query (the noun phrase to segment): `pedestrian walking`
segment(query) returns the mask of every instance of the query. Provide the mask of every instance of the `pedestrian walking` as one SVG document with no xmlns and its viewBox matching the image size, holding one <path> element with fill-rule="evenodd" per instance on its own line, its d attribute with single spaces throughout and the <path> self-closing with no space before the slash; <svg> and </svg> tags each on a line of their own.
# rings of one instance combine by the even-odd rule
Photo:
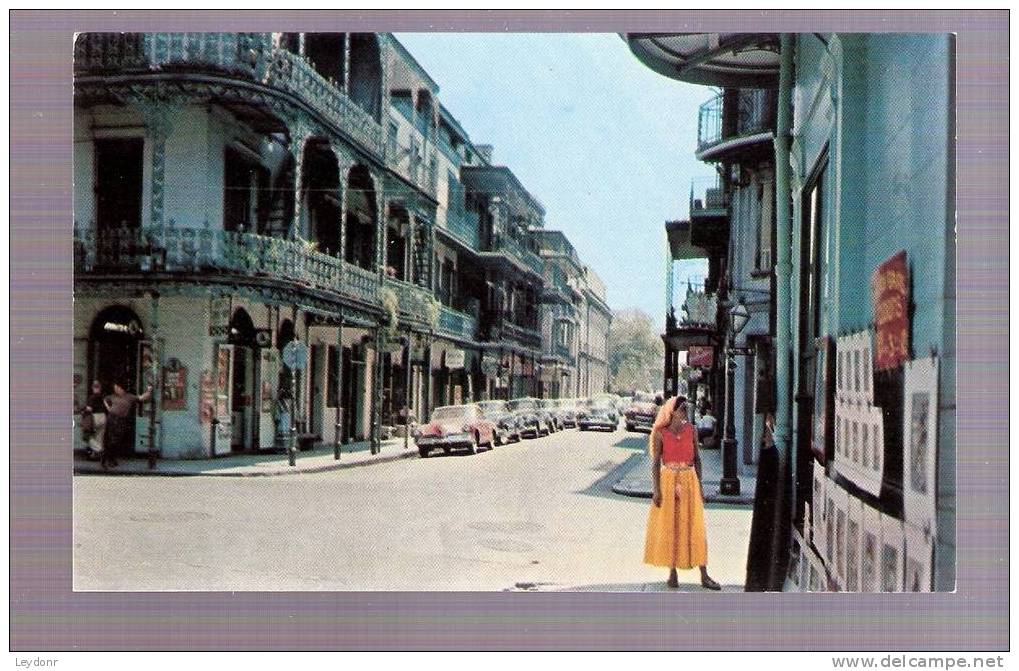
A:
<svg viewBox="0 0 1019 671">
<path fill-rule="evenodd" d="M 696 429 L 690 421 L 686 397 L 680 396 L 667 400 L 660 408 L 649 439 L 652 460 L 653 504 L 649 512 L 645 544 L 644 563 L 670 569 L 667 586 L 671 588 L 678 587 L 677 569 L 700 568 L 701 585 L 707 589 L 720 590 L 720 585 L 709 576 L 707 570 L 707 545 L 699 471 L 696 467 L 699 442 Z"/>
<path fill-rule="evenodd" d="M 101 463 L 104 470 L 111 466 L 118 466 L 117 455 L 131 452 L 131 447 L 128 442 L 133 434 L 131 423 L 134 415 L 135 405 L 140 402 L 145 402 L 151 397 L 152 391 L 151 384 L 143 394 L 137 395 L 127 392 L 123 384 L 114 382 L 114 393 L 104 398 L 104 404 L 107 410 L 106 429 Z"/>
<path fill-rule="evenodd" d="M 107 410 L 104 400 L 102 383 L 98 380 L 93 380 L 91 387 L 91 392 L 82 411 L 82 428 L 83 436 L 90 452 L 90 458 L 100 458 L 103 452 Z"/>
</svg>

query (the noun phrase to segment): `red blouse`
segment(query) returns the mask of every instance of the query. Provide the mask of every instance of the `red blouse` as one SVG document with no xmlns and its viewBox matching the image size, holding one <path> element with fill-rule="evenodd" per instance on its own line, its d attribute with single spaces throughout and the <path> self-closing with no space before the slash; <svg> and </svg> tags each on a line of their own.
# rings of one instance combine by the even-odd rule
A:
<svg viewBox="0 0 1019 671">
<path fill-rule="evenodd" d="M 662 459 L 663 463 L 675 462 L 694 463 L 694 426 L 690 423 L 685 423 L 676 434 L 667 428 L 660 430 L 662 442 Z"/>
</svg>

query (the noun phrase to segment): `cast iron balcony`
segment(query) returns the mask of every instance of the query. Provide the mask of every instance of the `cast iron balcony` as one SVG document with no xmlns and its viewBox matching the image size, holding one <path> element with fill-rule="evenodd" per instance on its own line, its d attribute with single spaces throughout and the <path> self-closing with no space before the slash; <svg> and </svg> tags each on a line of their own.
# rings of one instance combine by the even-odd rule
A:
<svg viewBox="0 0 1019 671">
<path fill-rule="evenodd" d="M 377 274 L 315 250 L 313 245 L 306 242 L 244 232 L 177 226 L 171 220 L 168 225 L 102 229 L 74 224 L 75 272 L 83 274 L 130 273 L 148 274 L 155 273 L 201 276 L 216 273 L 264 278 L 332 292 L 349 299 L 373 306 L 378 303 L 379 279 Z"/>
<path fill-rule="evenodd" d="M 78 77 L 120 75 L 211 75 L 244 81 L 242 89 L 250 94 L 253 101 L 259 100 L 256 90 L 261 87 L 298 99 L 366 151 L 382 161 L 384 154 L 383 134 L 380 124 L 345 93 L 339 83 L 327 79 L 317 72 L 307 59 L 283 49 L 273 48 L 271 33 L 84 33 L 76 41 L 74 51 L 74 72 Z"/>
<path fill-rule="evenodd" d="M 438 328 L 440 332 L 465 341 L 473 341 L 477 339 L 478 322 L 476 318 L 469 314 L 455 310 L 444 305 L 440 306 L 440 315 Z"/>
<path fill-rule="evenodd" d="M 769 151 L 774 131 L 777 107 L 777 98 L 774 91 L 762 89 L 729 89 L 702 104 L 699 109 L 697 159 L 704 161 L 720 160 L 724 158 L 736 158 L 742 153 L 750 151 Z"/>
</svg>

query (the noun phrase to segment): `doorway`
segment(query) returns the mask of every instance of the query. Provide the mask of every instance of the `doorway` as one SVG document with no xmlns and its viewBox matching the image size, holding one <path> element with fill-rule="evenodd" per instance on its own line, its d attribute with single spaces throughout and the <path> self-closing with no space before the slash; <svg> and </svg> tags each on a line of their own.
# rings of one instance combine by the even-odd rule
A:
<svg viewBox="0 0 1019 671">
<path fill-rule="evenodd" d="M 89 346 L 89 362 L 88 381 L 99 379 L 105 395 L 113 392 L 113 382 L 119 383 L 125 390 L 137 393 L 142 390 L 137 389 L 139 345 L 144 336 L 140 318 L 127 306 L 114 305 L 104 309 L 96 316 L 90 329 Z M 135 445 L 135 422 L 128 422 L 130 434 L 124 441 L 123 445 Z M 127 457 L 129 454 L 116 454 L 115 457 Z"/>
<path fill-rule="evenodd" d="M 254 325 L 246 310 L 238 307 L 231 318 L 228 341 L 232 348 L 230 391 L 231 445 L 231 452 L 241 452 L 254 449 L 256 443 L 255 390 L 260 387 L 257 383 L 255 361 L 257 357 L 257 349 Z"/>
</svg>

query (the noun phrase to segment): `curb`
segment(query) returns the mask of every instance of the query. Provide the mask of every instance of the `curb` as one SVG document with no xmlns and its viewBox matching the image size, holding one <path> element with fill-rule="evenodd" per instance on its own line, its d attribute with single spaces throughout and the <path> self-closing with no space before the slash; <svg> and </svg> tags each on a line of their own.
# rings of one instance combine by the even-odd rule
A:
<svg viewBox="0 0 1019 671">
<path fill-rule="evenodd" d="M 302 469 L 298 466 L 292 467 L 288 465 L 274 470 L 247 472 L 190 472 L 153 470 L 137 471 L 120 471 L 114 470 L 106 471 L 74 468 L 74 475 L 130 476 L 143 477 L 259 477 L 295 475 L 326 472 L 368 466 L 381 463 L 386 463 L 420 456 L 415 451 L 409 451 L 401 453 L 353 463 L 339 462 Z"/>
</svg>

